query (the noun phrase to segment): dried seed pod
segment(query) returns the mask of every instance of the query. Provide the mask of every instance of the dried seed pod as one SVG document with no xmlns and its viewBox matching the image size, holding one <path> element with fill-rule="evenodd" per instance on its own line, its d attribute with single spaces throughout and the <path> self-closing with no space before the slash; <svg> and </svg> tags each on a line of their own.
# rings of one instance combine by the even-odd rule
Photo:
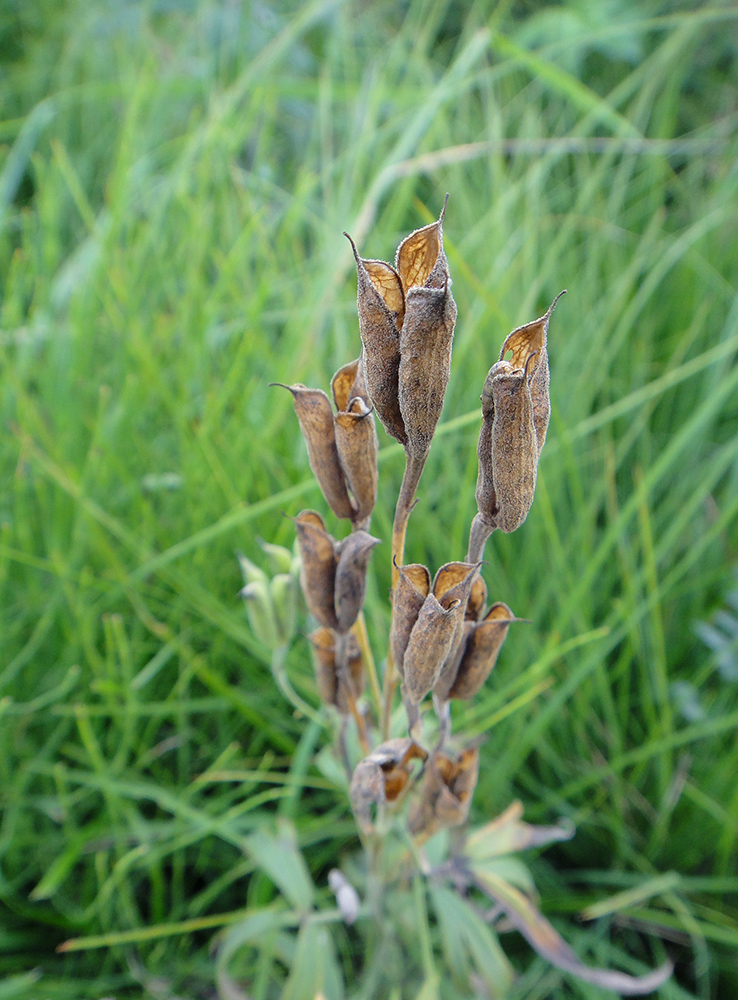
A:
<svg viewBox="0 0 738 1000">
<path fill-rule="evenodd" d="M 398 379 L 400 360 L 399 328 L 402 324 L 405 310 L 405 298 L 399 275 L 392 266 L 381 261 L 362 259 L 350 237 L 345 233 L 351 244 L 357 267 L 357 303 L 360 331 L 363 347 L 362 366 L 369 396 L 387 433 L 405 445 L 407 440 L 399 404 Z"/>
<path fill-rule="evenodd" d="M 320 624 L 328 628 L 337 629 L 338 625 L 334 601 L 337 560 L 335 549 L 335 540 L 327 533 L 323 519 L 317 512 L 307 510 L 300 513 L 294 520 L 296 526 L 301 559 L 300 582 L 308 608 Z"/>
<path fill-rule="evenodd" d="M 506 339 L 501 349 L 500 361 L 508 350 L 512 351 L 512 363 L 515 368 L 525 368 L 531 355 L 535 354 L 533 365 L 529 369 L 530 385 L 533 408 L 533 416 L 539 455 L 545 441 L 550 415 L 550 402 L 549 393 L 550 375 L 547 351 L 547 334 L 552 313 L 557 303 L 566 290 L 562 290 L 556 297 L 545 314 L 540 318 L 513 331 Z"/>
<path fill-rule="evenodd" d="M 340 518 L 355 519 L 356 512 L 348 493 L 336 443 L 333 412 L 327 394 L 320 389 L 310 389 L 299 383 L 289 386 L 278 383 L 271 383 L 287 389 L 292 393 L 295 410 L 307 446 L 310 465 L 326 500 L 336 516 Z"/>
<path fill-rule="evenodd" d="M 364 602 L 368 562 L 373 548 L 381 540 L 373 537 L 363 530 L 353 532 L 337 546 L 338 562 L 335 577 L 335 605 L 337 622 L 336 629 L 341 633 L 346 633 L 355 622 Z"/>
<path fill-rule="evenodd" d="M 487 587 L 483 577 L 481 575 L 477 575 L 474 580 L 466 609 L 465 619 L 469 621 L 477 621 L 483 614 L 487 599 Z"/>
<path fill-rule="evenodd" d="M 464 749 L 455 759 L 441 752 L 434 753 L 425 770 L 420 801 L 409 815 L 409 829 L 414 836 L 426 839 L 440 829 L 459 825 L 466 820 L 478 778 L 479 754 L 478 747 Z"/>
<path fill-rule="evenodd" d="M 461 602 L 457 600 L 445 609 L 432 592 L 424 602 L 410 636 L 405 652 L 403 666 L 402 698 L 406 705 L 417 706 L 435 685 L 444 663 L 452 650 L 459 616 L 458 612 Z"/>
<path fill-rule="evenodd" d="M 492 428 L 492 440 L 491 459 L 496 509 L 494 515 L 496 526 L 506 533 L 516 530 L 526 518 L 533 500 L 537 475 L 538 457 L 532 402 L 526 369 L 514 370 L 509 362 L 501 361 L 491 368 L 484 389 L 492 394 L 494 417 Z"/>
<path fill-rule="evenodd" d="M 399 578 L 392 595 L 392 619 L 390 635 L 390 644 L 395 664 L 402 678 L 404 675 L 404 656 L 410 636 L 424 602 L 431 589 L 430 574 L 426 567 L 419 564 L 409 564 L 399 568 Z"/>
<path fill-rule="evenodd" d="M 355 509 L 353 520 L 355 524 L 363 523 L 370 517 L 376 501 L 378 477 L 377 461 L 378 443 L 373 413 L 365 389 L 359 361 L 355 361 L 336 372 L 331 383 L 335 404 L 338 411 L 334 419 L 334 429 L 337 452 L 346 483 L 353 497 Z"/>
<path fill-rule="evenodd" d="M 404 240 L 398 249 L 396 264 L 405 294 L 405 314 L 400 335 L 400 363 L 398 377 L 399 403 L 406 434 L 408 453 L 417 459 L 426 456 L 441 412 L 449 378 L 453 336 L 457 310 L 450 288 L 451 280 L 443 247 L 442 228 L 445 206 L 437 222 L 416 231 Z"/>
<path fill-rule="evenodd" d="M 455 621 L 455 630 L 451 646 L 433 685 L 434 692 L 445 689 L 448 678 L 453 678 L 456 674 L 462 642 L 465 634 L 464 623 L 469 599 L 474 581 L 480 564 L 475 565 L 461 562 L 447 564 L 439 569 L 433 584 L 433 593 L 439 600 L 443 607 L 454 607 Z"/>
<path fill-rule="evenodd" d="M 321 626 L 308 636 L 312 646 L 316 678 L 319 694 L 324 704 L 335 706 L 343 716 L 351 713 L 347 695 L 355 701 L 364 692 L 364 670 L 363 659 L 357 641 L 353 635 L 348 635 L 346 643 L 346 663 L 343 667 L 336 662 L 336 636 L 333 631 Z"/>
<path fill-rule="evenodd" d="M 392 739 L 380 745 L 355 768 L 350 787 L 350 798 L 357 820 L 364 831 L 368 832 L 372 830 L 371 813 L 371 805 L 395 801 L 407 784 L 413 759 L 425 761 L 428 755 L 424 749 L 408 737 Z"/>
<path fill-rule="evenodd" d="M 451 281 L 443 247 L 442 226 L 446 205 L 436 222 L 415 231 L 399 244 L 394 267 L 381 261 L 361 259 L 351 240 L 357 266 L 358 284 L 357 300 L 363 349 L 362 360 L 369 396 L 387 432 L 401 442 L 413 458 L 425 459 L 441 412 L 450 370 L 451 347 L 457 308 L 450 291 Z"/>
<path fill-rule="evenodd" d="M 513 331 L 504 342 L 499 361 L 489 370 L 482 394 L 483 423 L 478 444 L 479 470 L 476 495 L 480 519 L 491 529 L 498 528 L 506 532 L 514 531 L 525 519 L 533 501 L 539 456 L 545 440 L 550 415 L 549 374 L 546 340 L 550 318 L 559 294 L 544 316 Z M 511 360 L 502 360 L 509 350 L 512 354 Z"/>
<path fill-rule="evenodd" d="M 455 677 L 447 692 L 443 697 L 467 700 L 475 695 L 486 681 L 494 666 L 501 648 L 507 636 L 510 624 L 516 619 L 509 607 L 501 602 L 492 605 L 484 619 L 480 622 L 470 623 L 463 651 Z"/>
</svg>

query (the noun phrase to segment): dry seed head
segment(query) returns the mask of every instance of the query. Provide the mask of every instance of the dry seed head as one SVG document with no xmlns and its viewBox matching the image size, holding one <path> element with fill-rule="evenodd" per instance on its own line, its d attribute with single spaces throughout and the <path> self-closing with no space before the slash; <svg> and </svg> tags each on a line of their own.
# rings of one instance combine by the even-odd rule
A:
<svg viewBox="0 0 738 1000">
<path fill-rule="evenodd" d="M 509 607 L 501 601 L 491 607 L 483 620 L 475 623 L 467 623 L 467 634 L 457 670 L 445 693 L 438 692 L 442 697 L 466 700 L 470 699 L 481 689 L 494 667 L 501 648 L 507 636 L 510 624 L 516 619 Z"/>
<path fill-rule="evenodd" d="M 334 430 L 337 452 L 346 483 L 353 497 L 355 509 L 353 520 L 355 524 L 365 523 L 370 516 L 376 503 L 378 476 L 377 463 L 378 443 L 373 412 L 366 391 L 359 359 L 342 368 L 335 374 L 331 383 L 335 404 L 338 412 L 334 418 Z"/>
<path fill-rule="evenodd" d="M 429 754 L 409 737 L 392 739 L 380 745 L 368 756 L 358 764 L 352 777 L 349 794 L 357 820 L 364 831 L 368 832 L 372 830 L 371 813 L 372 805 L 395 801 L 406 786 L 409 779 L 413 760 L 418 759 L 424 762 Z"/>
<path fill-rule="evenodd" d="M 295 410 L 307 446 L 310 465 L 326 500 L 336 516 L 340 518 L 354 519 L 356 512 L 349 496 L 336 444 L 333 413 L 327 394 L 321 390 L 308 388 L 299 383 L 289 386 L 278 383 L 271 383 L 287 389 L 292 393 Z"/>
<path fill-rule="evenodd" d="M 414 232 L 403 241 L 397 251 L 395 267 L 380 261 L 363 260 L 351 242 L 357 264 L 358 286 L 357 300 L 363 349 L 362 361 L 369 396 L 387 432 L 403 444 L 410 455 L 419 459 L 426 457 L 441 412 L 449 374 L 456 306 L 450 291 L 451 280 L 443 247 L 442 226 L 446 205 L 437 221 Z"/>
<path fill-rule="evenodd" d="M 443 607 L 455 606 L 455 618 L 456 626 L 451 646 L 433 685 L 433 691 L 445 688 L 447 678 L 455 676 L 462 644 L 465 636 L 465 620 L 470 596 L 480 565 L 457 562 L 447 564 L 439 570 L 434 581 L 433 592 L 439 599 Z"/>
<path fill-rule="evenodd" d="M 431 589 L 429 573 L 425 567 L 414 563 L 399 569 L 399 577 L 393 601 L 393 620 L 390 640 L 397 667 L 403 680 L 402 695 L 411 720 L 416 720 L 417 713 L 414 709 L 435 686 L 446 662 L 453 658 L 456 648 L 463 636 L 463 623 L 469 597 L 478 565 L 454 562 L 444 565 L 437 573 Z"/>
<path fill-rule="evenodd" d="M 401 677 L 405 676 L 403 666 L 405 653 L 410 636 L 424 602 L 430 592 L 431 586 L 430 574 L 427 568 L 419 564 L 409 564 L 399 568 L 399 578 L 392 595 L 392 619 L 390 637 L 390 644 L 395 664 Z"/>
<path fill-rule="evenodd" d="M 369 397 L 387 433 L 405 445 L 407 440 L 399 405 L 398 378 L 400 359 L 399 329 L 404 316 L 404 295 L 399 275 L 390 265 L 380 261 L 362 260 L 350 236 L 345 234 L 351 243 L 357 267 L 357 304 L 361 337 L 363 346 L 362 367 Z"/>
<path fill-rule="evenodd" d="M 480 517 L 489 527 L 511 532 L 521 525 L 527 516 L 534 496 L 539 456 L 546 436 L 550 412 L 548 363 L 546 341 L 550 318 L 559 295 L 544 316 L 513 331 L 504 342 L 499 361 L 489 370 L 482 394 L 483 423 L 478 444 L 479 470 L 476 497 Z M 512 360 L 505 360 L 503 355 L 512 351 Z"/>
<path fill-rule="evenodd" d="M 346 633 L 356 621 L 364 601 L 366 586 L 366 576 L 369 558 L 374 547 L 381 540 L 373 537 L 363 530 L 353 532 L 336 547 L 339 554 L 335 578 L 335 604 L 337 623 L 337 632 Z"/>
<path fill-rule="evenodd" d="M 335 540 L 327 533 L 323 519 L 317 512 L 307 510 L 300 513 L 294 520 L 296 528 L 301 557 L 300 582 L 308 608 L 319 623 L 327 628 L 336 629 L 338 625 L 334 601 L 337 560 L 335 549 Z"/>
<path fill-rule="evenodd" d="M 425 840 L 439 829 L 461 825 L 467 818 L 474 790 L 478 779 L 479 759 L 478 747 L 464 749 L 457 757 L 451 757 L 441 752 L 436 752 L 429 761 L 424 774 L 420 800 L 409 816 L 409 829 L 412 834 Z"/>
</svg>

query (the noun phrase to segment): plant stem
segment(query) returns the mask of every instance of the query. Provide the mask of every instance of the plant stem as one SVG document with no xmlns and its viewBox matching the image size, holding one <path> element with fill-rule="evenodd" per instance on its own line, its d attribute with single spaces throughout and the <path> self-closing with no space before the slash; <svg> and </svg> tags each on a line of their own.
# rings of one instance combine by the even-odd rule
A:
<svg viewBox="0 0 738 1000">
<path fill-rule="evenodd" d="M 287 674 L 286 665 L 287 646 L 281 645 L 273 650 L 271 661 L 271 672 L 280 690 L 287 700 L 300 712 L 310 719 L 325 727 L 326 723 L 319 713 L 306 703 L 297 693 L 292 686 Z"/>
<path fill-rule="evenodd" d="M 404 548 L 408 521 L 415 502 L 415 493 L 423 471 L 427 456 L 415 457 L 406 452 L 406 464 L 396 506 L 393 528 L 392 545 L 392 594 L 399 579 L 399 569 L 404 563 Z M 381 723 L 382 740 L 387 740 L 389 736 L 392 708 L 398 681 L 398 675 L 391 647 L 389 647 L 383 685 L 383 703 Z"/>
<path fill-rule="evenodd" d="M 363 609 L 359 615 L 352 629 L 359 646 L 369 679 L 369 683 L 374 701 L 377 721 L 381 721 L 383 700 L 381 689 L 374 659 L 369 641 Z"/>
<path fill-rule="evenodd" d="M 413 508 L 415 500 L 415 493 L 428 455 L 420 457 L 414 457 L 406 453 L 406 465 L 397 502 L 393 526 L 392 549 L 392 589 L 394 589 L 399 578 L 399 568 L 404 562 L 404 552 L 405 538 L 409 516 Z"/>
<path fill-rule="evenodd" d="M 471 524 L 468 553 L 466 559 L 466 563 L 477 563 L 482 561 L 486 541 L 495 529 L 495 526 L 490 526 L 487 521 L 483 519 L 481 515 L 477 514 L 474 518 Z"/>
<path fill-rule="evenodd" d="M 348 666 L 348 634 L 336 636 L 335 658 L 338 680 L 350 712 L 357 726 L 358 735 L 363 751 L 367 756 L 370 752 L 365 721 L 358 708 L 353 684 Z"/>
</svg>

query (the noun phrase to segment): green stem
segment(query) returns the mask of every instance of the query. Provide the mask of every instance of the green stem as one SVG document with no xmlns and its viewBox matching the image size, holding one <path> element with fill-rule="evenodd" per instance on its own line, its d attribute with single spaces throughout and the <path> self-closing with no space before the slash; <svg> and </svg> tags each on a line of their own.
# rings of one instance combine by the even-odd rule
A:
<svg viewBox="0 0 738 1000">
<path fill-rule="evenodd" d="M 280 645 L 273 650 L 271 661 L 271 672 L 281 692 L 294 708 L 313 721 L 325 727 L 326 723 L 319 713 L 317 712 L 302 699 L 293 688 L 286 671 L 286 665 L 287 645 Z"/>
</svg>

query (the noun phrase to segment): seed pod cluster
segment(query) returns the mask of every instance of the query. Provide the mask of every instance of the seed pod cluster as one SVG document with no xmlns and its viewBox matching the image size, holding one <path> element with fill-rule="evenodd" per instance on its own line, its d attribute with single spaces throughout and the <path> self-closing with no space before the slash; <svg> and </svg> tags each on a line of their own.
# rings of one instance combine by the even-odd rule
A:
<svg viewBox="0 0 738 1000">
<path fill-rule="evenodd" d="M 479 469 L 476 493 L 479 516 L 489 530 L 497 528 L 505 532 L 515 531 L 527 517 L 534 495 L 539 457 L 545 440 L 550 413 L 547 335 L 551 315 L 558 299 L 558 295 L 545 314 L 540 318 L 513 331 L 504 342 L 498 362 L 489 370 L 482 393 L 482 412 L 483 422 L 478 444 Z M 513 352 L 510 360 L 503 358 L 508 351 Z"/>
<path fill-rule="evenodd" d="M 357 301 L 363 350 L 362 359 L 368 394 L 387 432 L 401 443 L 412 458 L 425 459 L 442 409 L 449 376 L 453 336 L 457 310 L 451 291 L 451 280 L 443 245 L 442 227 L 445 207 L 437 221 L 410 234 L 398 247 L 394 266 L 379 260 L 362 259 L 351 240 L 356 261 L 358 284 Z"/>
<path fill-rule="evenodd" d="M 423 778 L 420 800 L 410 813 L 408 823 L 410 832 L 415 836 L 425 840 L 440 829 L 461 825 L 467 818 L 479 771 L 479 752 L 477 747 L 463 749 L 457 756 L 451 757 L 437 750 L 427 763 Z"/>
<path fill-rule="evenodd" d="M 273 383 L 288 389 L 292 394 L 296 413 L 307 445 L 310 464 L 327 502 L 337 517 L 351 520 L 355 528 L 367 524 L 376 501 L 377 489 L 377 461 L 378 443 L 372 407 L 365 387 L 360 358 L 341 368 L 333 377 L 331 384 L 336 412 L 335 416 L 328 397 L 322 390 L 308 388 L 300 383 L 289 386 Z"/>
<path fill-rule="evenodd" d="M 357 765 L 352 776 L 349 794 L 357 820 L 365 832 L 372 831 L 371 806 L 395 802 L 407 785 L 411 774 L 413 760 L 425 761 L 429 754 L 418 744 L 408 737 L 391 739 L 381 744 Z"/>
<path fill-rule="evenodd" d="M 422 565 L 412 564 L 399 568 L 399 578 L 393 599 L 393 612 L 390 642 L 395 663 L 402 679 L 402 695 L 412 724 L 417 717 L 417 706 L 445 674 L 448 664 L 454 663 L 464 632 L 464 618 L 478 565 L 457 562 L 444 565 L 437 573 L 432 585 L 428 570 Z"/>
<path fill-rule="evenodd" d="M 457 656 L 434 688 L 434 694 L 442 701 L 453 699 L 469 700 L 480 690 L 494 667 L 501 648 L 507 636 L 510 624 L 517 620 L 507 605 L 502 602 L 494 603 L 480 620 L 465 620 L 463 628 L 463 638 L 459 645 Z"/>
</svg>

